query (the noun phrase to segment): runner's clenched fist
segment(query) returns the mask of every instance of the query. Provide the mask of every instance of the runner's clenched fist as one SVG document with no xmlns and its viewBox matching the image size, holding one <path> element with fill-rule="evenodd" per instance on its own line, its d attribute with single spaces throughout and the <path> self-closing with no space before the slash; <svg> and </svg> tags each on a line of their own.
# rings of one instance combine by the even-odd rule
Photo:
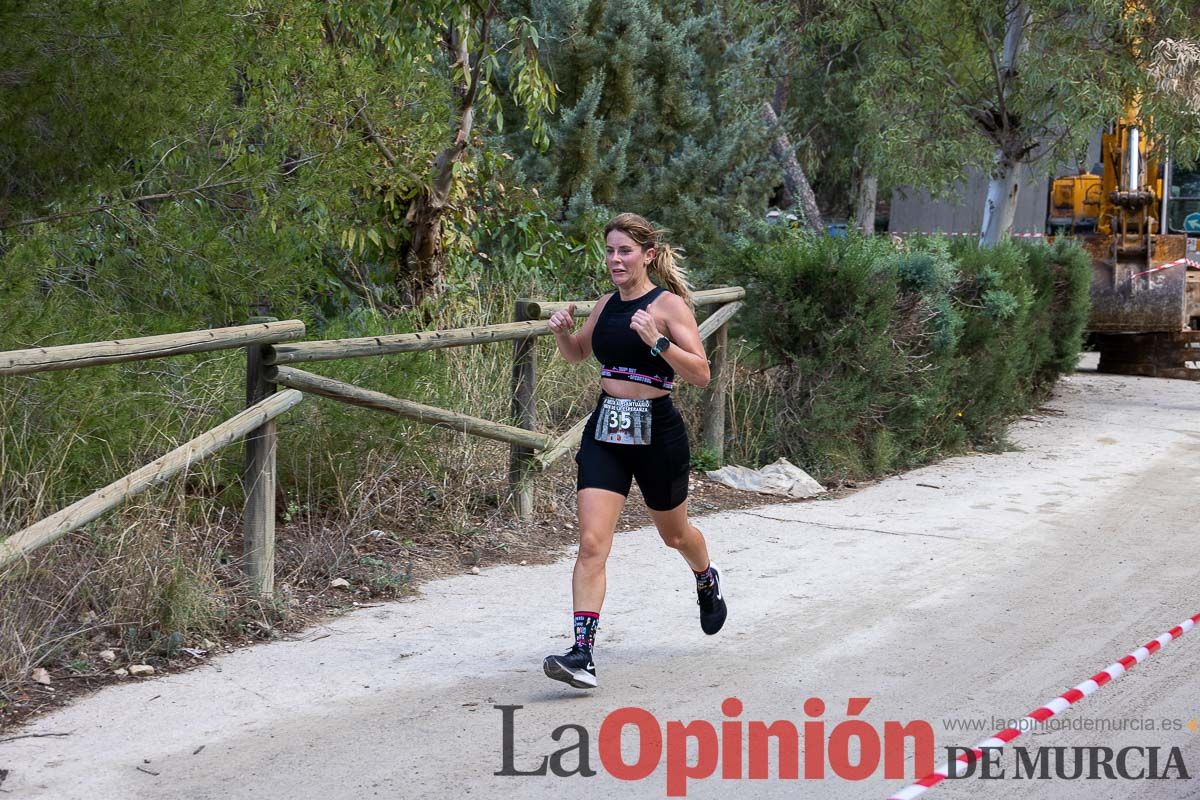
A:
<svg viewBox="0 0 1200 800">
<path fill-rule="evenodd" d="M 549 318 L 549 329 L 557 336 L 569 334 L 573 331 L 574 324 L 575 303 L 570 303 L 567 308 L 556 312 Z"/>
<path fill-rule="evenodd" d="M 639 309 L 634 314 L 631 320 L 630 326 L 648 346 L 653 347 L 660 335 L 660 332 L 655 318 L 649 310 L 643 310 Z"/>
</svg>

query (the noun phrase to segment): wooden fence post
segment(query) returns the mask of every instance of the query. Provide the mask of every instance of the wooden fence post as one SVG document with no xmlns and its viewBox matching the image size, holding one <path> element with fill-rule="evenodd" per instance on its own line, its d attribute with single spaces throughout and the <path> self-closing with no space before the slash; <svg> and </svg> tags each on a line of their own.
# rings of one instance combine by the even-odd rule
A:
<svg viewBox="0 0 1200 800">
<path fill-rule="evenodd" d="M 729 322 L 725 322 L 712 334 L 707 352 L 710 359 L 711 378 L 704 405 L 702 423 L 703 444 L 706 449 L 715 455 L 718 467 L 724 464 L 725 414 L 729 370 L 727 366 L 728 340 L 728 330 Z"/>
<path fill-rule="evenodd" d="M 243 488 L 245 494 L 243 564 L 254 592 L 265 597 L 273 596 L 274 586 L 276 461 L 277 439 L 276 422 L 272 419 L 245 436 L 245 463 L 243 477 Z M 269 346 L 253 345 L 247 348 L 246 401 L 249 406 L 275 393 L 277 386 L 266 378 L 264 360 L 270 350 Z M 274 321 L 274 317 L 252 317 L 247 324 Z"/>
<path fill-rule="evenodd" d="M 536 335 L 514 340 L 512 374 L 512 396 L 511 413 L 515 424 L 528 430 L 536 430 L 537 423 L 534 390 L 536 379 Z M 510 453 L 509 483 L 518 517 L 527 520 L 533 516 L 533 490 L 529 472 L 534 453 L 532 449 L 513 444 Z M 527 321 L 530 317 L 525 301 L 517 301 L 514 321 Z"/>
</svg>

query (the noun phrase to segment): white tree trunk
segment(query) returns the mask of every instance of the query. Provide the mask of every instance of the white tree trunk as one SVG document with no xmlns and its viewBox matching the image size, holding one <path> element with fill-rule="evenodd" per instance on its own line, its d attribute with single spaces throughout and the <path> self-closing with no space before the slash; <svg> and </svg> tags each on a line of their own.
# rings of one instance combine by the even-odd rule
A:
<svg viewBox="0 0 1200 800">
<path fill-rule="evenodd" d="M 876 177 L 864 170 L 861 174 L 856 198 L 855 225 L 863 234 L 868 236 L 873 235 L 874 231 L 878 191 L 878 182 Z"/>
<path fill-rule="evenodd" d="M 1016 212 L 1019 189 L 1019 165 L 1010 159 L 1003 158 L 994 171 L 988 186 L 988 192 L 984 207 L 980 244 L 984 247 L 992 247 L 1011 233 Z"/>
<path fill-rule="evenodd" d="M 1011 92 L 1011 82 L 1015 78 L 1018 56 L 1024 51 L 1027 41 L 1025 32 L 1031 21 L 1031 11 L 1025 0 L 1009 0 L 1006 11 L 1005 35 L 998 76 L 1001 87 L 999 101 L 1002 114 L 1002 128 L 994 133 L 998 143 L 995 163 L 988 189 L 981 226 L 980 243 L 982 247 L 991 247 L 1010 234 L 1015 216 L 1019 187 L 1019 162 L 1011 153 L 1018 152 L 1023 140 L 1022 131 L 1009 128 L 1011 120 L 1008 116 L 1007 101 Z"/>
</svg>

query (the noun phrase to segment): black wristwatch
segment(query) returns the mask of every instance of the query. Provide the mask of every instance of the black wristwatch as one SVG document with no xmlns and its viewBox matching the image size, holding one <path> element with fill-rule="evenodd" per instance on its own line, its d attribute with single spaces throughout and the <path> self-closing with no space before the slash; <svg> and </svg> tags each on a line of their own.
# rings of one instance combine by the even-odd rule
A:
<svg viewBox="0 0 1200 800">
<path fill-rule="evenodd" d="M 669 339 L 665 336 L 660 336 L 656 341 L 650 351 L 652 356 L 658 356 L 665 352 L 669 347 L 671 343 Z"/>
</svg>

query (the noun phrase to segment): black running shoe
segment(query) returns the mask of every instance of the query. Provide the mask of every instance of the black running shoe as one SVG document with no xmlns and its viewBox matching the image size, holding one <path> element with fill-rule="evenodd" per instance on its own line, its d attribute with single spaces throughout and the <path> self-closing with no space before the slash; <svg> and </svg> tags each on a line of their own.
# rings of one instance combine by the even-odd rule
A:
<svg viewBox="0 0 1200 800">
<path fill-rule="evenodd" d="M 700 610 L 701 627 L 705 634 L 712 635 L 720 631 L 726 619 L 727 613 L 726 603 L 722 595 L 722 589 L 720 576 L 716 567 L 712 565 L 713 581 L 709 587 L 697 590 Z"/>
<path fill-rule="evenodd" d="M 545 658 L 543 664 L 544 673 L 550 678 L 564 682 L 576 688 L 590 689 L 597 687 L 597 679 L 591 651 L 586 648 L 576 644 L 565 655 L 559 656 L 552 655 Z"/>
</svg>

